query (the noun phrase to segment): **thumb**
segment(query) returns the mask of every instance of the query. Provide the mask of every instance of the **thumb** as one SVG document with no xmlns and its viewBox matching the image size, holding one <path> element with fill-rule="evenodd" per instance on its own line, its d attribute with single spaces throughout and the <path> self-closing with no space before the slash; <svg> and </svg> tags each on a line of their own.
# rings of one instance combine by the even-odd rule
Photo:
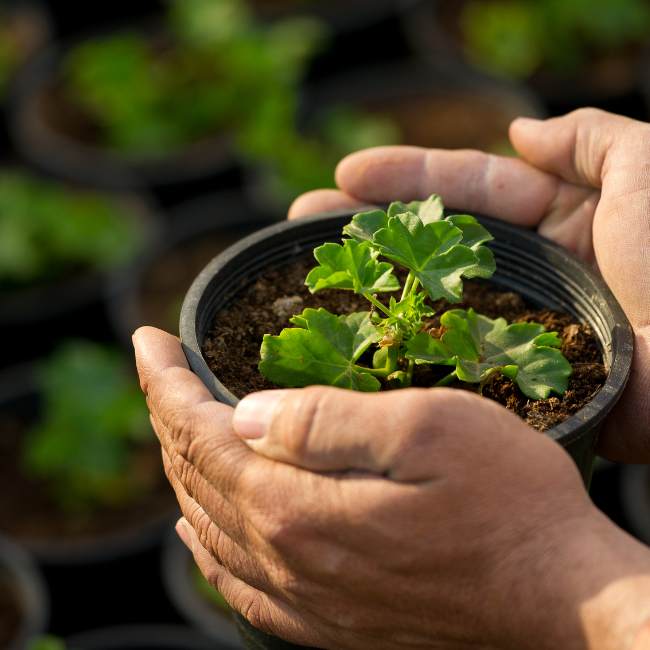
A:
<svg viewBox="0 0 650 650">
<path fill-rule="evenodd" d="M 398 390 L 380 393 L 363 393 L 315 385 L 306 389 L 265 391 L 248 395 L 236 407 L 233 418 L 233 428 L 258 453 L 278 461 L 317 471 L 335 471 L 360 470 L 402 481 L 415 481 L 430 478 L 434 459 L 453 456 L 451 447 L 467 449 L 475 436 L 484 442 L 487 428 L 495 428 L 495 435 L 490 431 L 488 435 L 509 436 L 527 427 L 521 420 L 498 405 L 470 392 L 447 388 Z"/>
<path fill-rule="evenodd" d="M 540 169 L 558 176 L 568 182 L 598 189 L 602 187 L 604 178 L 612 159 L 621 150 L 629 151 L 629 145 L 638 138 L 637 129 L 642 123 L 635 120 L 592 108 L 582 108 L 563 116 L 544 120 L 518 118 L 510 126 L 510 138 L 514 147 L 524 160 Z"/>
</svg>

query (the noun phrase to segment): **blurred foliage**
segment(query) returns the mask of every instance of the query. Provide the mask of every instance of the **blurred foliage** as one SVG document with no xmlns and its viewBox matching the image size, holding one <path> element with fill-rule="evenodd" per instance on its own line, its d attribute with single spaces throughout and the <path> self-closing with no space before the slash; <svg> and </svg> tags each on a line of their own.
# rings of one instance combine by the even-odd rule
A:
<svg viewBox="0 0 650 650">
<path fill-rule="evenodd" d="M 100 128 L 107 145 L 129 155 L 162 155 L 216 133 L 231 134 L 244 158 L 269 170 L 269 183 L 275 196 L 282 201 L 301 192 L 323 186 L 332 186 L 334 165 L 344 155 L 362 146 L 398 143 L 396 128 L 385 119 L 351 111 L 335 111 L 312 133 L 304 133 L 299 127 L 300 84 L 311 59 L 326 40 L 325 28 L 314 19 L 297 17 L 263 24 L 255 21 L 244 0 L 171 0 L 169 6 L 166 35 L 148 38 L 140 33 L 125 33 L 85 42 L 70 53 L 65 64 L 65 73 L 72 99 L 89 113 Z"/>
<path fill-rule="evenodd" d="M 37 637 L 29 642 L 27 650 L 66 650 L 66 644 L 61 638 L 48 635 L 46 636 Z"/>
<path fill-rule="evenodd" d="M 78 512 L 88 511 L 97 506 L 116 506 L 139 498 L 142 492 L 149 489 L 152 477 L 138 472 L 134 462 L 134 454 L 139 444 L 149 440 L 151 435 L 146 405 L 125 359 L 115 351 L 87 341 L 71 341 L 61 346 L 39 369 L 38 380 L 43 403 L 41 420 L 27 435 L 23 451 L 24 465 L 29 474 L 48 482 L 53 497 L 63 509 Z"/>
<path fill-rule="evenodd" d="M 548 67 L 556 73 L 568 75 L 577 71 L 594 56 L 630 45 L 638 44 L 644 40 L 650 27 L 650 7 L 646 0 L 470 0 L 463 6 L 460 23 L 468 56 L 475 64 L 497 74 L 518 78 L 528 77 L 542 67 Z"/>
<path fill-rule="evenodd" d="M 194 563 L 192 563 L 191 566 L 192 576 L 196 589 L 200 595 L 224 614 L 228 615 L 232 613 L 232 609 L 220 592 L 209 583 Z"/>
<path fill-rule="evenodd" d="M 278 201 L 286 203 L 302 192 L 314 189 L 334 186 L 334 170 L 340 159 L 353 151 L 379 145 L 396 144 L 400 143 L 400 133 L 396 125 L 389 119 L 364 113 L 349 107 L 339 106 L 326 111 L 307 133 L 302 133 L 290 125 L 283 131 L 285 124 L 279 123 L 276 129 L 270 129 L 270 122 L 260 123 L 261 134 L 248 132 L 244 134 L 242 148 L 248 152 L 252 159 L 259 161 L 266 165 L 265 173 L 262 178 L 264 192 Z M 261 139 L 257 142 L 249 138 L 260 135 Z M 265 141 L 263 135 L 269 135 Z"/>
<path fill-rule="evenodd" d="M 116 201 L 89 191 L 69 190 L 57 184 L 14 171 L 0 172 L 0 289 L 19 287 L 30 283 L 51 281 L 81 269 L 102 269 L 130 258 L 140 244 L 141 234 L 132 218 L 125 218 L 125 208 Z"/>
<path fill-rule="evenodd" d="M 176 0 L 170 3 L 167 34 L 148 37 L 141 33 L 123 33 L 88 41 L 71 51 L 65 63 L 66 80 L 74 101 L 81 105 L 100 126 L 107 145 L 126 153 L 141 155 L 161 155 L 222 130 L 237 130 L 255 118 L 267 103 L 280 101 L 292 108 L 296 100 L 297 87 L 309 59 L 322 41 L 322 29 L 316 22 L 305 19 L 292 19 L 264 26 L 254 23 L 240 0 Z"/>
</svg>

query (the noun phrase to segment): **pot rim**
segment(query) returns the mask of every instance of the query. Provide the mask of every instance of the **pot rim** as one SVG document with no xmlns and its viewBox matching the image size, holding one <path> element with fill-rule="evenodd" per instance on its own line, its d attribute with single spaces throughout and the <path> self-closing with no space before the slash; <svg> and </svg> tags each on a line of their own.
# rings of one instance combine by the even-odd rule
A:
<svg viewBox="0 0 650 650">
<path fill-rule="evenodd" d="M 278 221 L 252 209 L 238 192 L 226 190 L 212 192 L 184 201 L 170 210 L 168 222 L 164 235 L 157 238 L 147 250 L 132 260 L 129 264 L 118 269 L 108 277 L 104 287 L 104 297 L 111 326 L 122 346 L 132 351 L 132 335 L 135 329 L 148 323 L 142 321 L 140 294 L 148 270 L 168 253 L 202 235 L 220 232 L 226 234 L 256 226 L 261 228 Z"/>
<path fill-rule="evenodd" d="M 517 236 L 537 246 L 542 245 L 545 250 L 563 257 L 567 268 L 588 278 L 610 311 L 616 324 L 612 330 L 611 361 L 607 378 L 600 390 L 584 407 L 564 421 L 544 432 L 551 438 L 566 445 L 580 438 L 599 424 L 611 410 L 620 397 L 629 376 L 633 356 L 634 336 L 632 328 L 623 310 L 605 282 L 565 249 L 533 231 L 524 229 L 491 217 L 475 214 L 476 217 L 487 223 L 516 232 Z M 200 378 L 215 397 L 228 405 L 234 406 L 240 401 L 217 377 L 209 368 L 203 356 L 196 325 L 200 301 L 215 275 L 223 268 L 248 249 L 275 235 L 279 235 L 310 224 L 317 224 L 336 218 L 346 217 L 373 206 L 352 211 L 347 209 L 321 213 L 295 221 L 279 223 L 255 233 L 235 244 L 212 260 L 197 277 L 187 294 L 182 307 L 179 329 L 183 348 L 191 368 Z M 455 210 L 450 209 L 446 212 L 453 214 Z"/>
</svg>

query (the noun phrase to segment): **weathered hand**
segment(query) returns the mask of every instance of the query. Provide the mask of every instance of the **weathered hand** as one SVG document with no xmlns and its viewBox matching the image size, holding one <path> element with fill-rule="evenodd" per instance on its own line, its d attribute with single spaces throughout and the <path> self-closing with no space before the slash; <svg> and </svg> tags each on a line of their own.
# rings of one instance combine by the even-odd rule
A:
<svg viewBox="0 0 650 650">
<path fill-rule="evenodd" d="M 441 194 L 446 205 L 465 210 L 485 213 L 529 227 L 536 227 L 540 233 L 560 243 L 588 262 L 595 262 L 630 319 L 636 334 L 636 349 L 631 379 L 622 400 L 610 417 L 600 438 L 600 452 L 613 460 L 637 463 L 650 462 L 650 267 L 650 125 L 593 109 L 582 109 L 565 116 L 544 121 L 517 119 L 511 127 L 511 140 L 522 159 L 500 157 L 475 151 L 428 150 L 414 147 L 387 147 L 359 152 L 340 162 L 336 179 L 342 191 L 324 190 L 301 196 L 291 208 L 290 218 L 325 210 L 424 197 L 435 191 Z"/>
<path fill-rule="evenodd" d="M 164 464 L 185 516 L 177 528 L 209 581 L 255 626 L 296 643 L 334 649 L 510 648 L 518 650 L 627 648 L 650 612 L 648 551 L 610 524 L 589 502 L 572 461 L 556 444 L 498 405 L 464 391 L 447 389 L 395 391 L 381 394 L 362 394 L 325 387 L 256 393 L 244 399 L 235 410 L 214 401 L 199 379 L 189 370 L 176 337 L 145 327 L 133 336 L 141 382 L 163 450 Z"/>
</svg>

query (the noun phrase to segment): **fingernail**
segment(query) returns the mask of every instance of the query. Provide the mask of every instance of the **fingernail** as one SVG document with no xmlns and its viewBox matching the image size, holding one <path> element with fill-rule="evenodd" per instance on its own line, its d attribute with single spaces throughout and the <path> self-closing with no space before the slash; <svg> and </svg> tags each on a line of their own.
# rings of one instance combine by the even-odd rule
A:
<svg viewBox="0 0 650 650">
<path fill-rule="evenodd" d="M 236 433 L 243 438 L 250 439 L 258 439 L 263 437 L 266 433 L 273 417 L 277 404 L 291 391 L 283 390 L 268 390 L 250 394 L 242 399 L 235 409 L 233 417 L 233 427 Z"/>
<path fill-rule="evenodd" d="M 194 552 L 193 545 L 193 538 L 190 532 L 188 522 L 184 518 L 180 518 L 176 525 L 175 529 L 178 535 L 185 545 L 192 553 Z"/>
</svg>

